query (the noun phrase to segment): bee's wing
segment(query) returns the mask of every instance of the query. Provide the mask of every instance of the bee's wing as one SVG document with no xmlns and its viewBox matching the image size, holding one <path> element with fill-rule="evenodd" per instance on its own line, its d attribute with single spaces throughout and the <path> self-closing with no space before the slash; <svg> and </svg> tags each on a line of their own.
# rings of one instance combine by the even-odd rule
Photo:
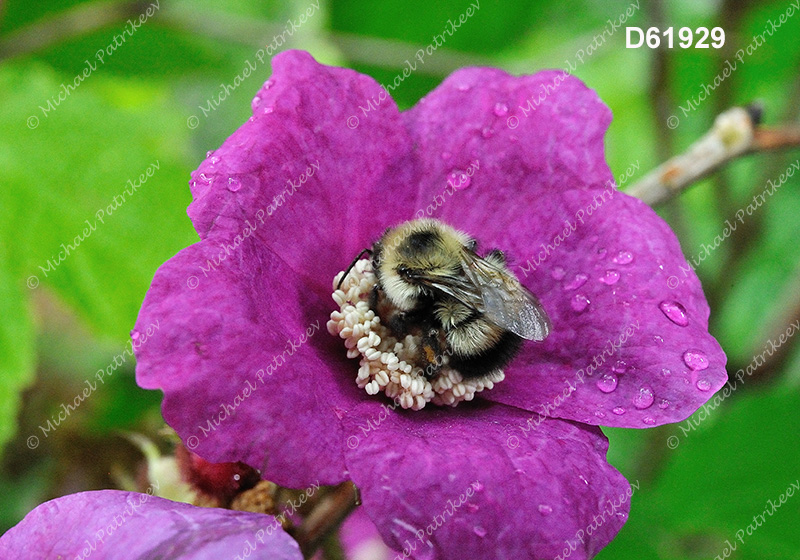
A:
<svg viewBox="0 0 800 560">
<path fill-rule="evenodd" d="M 462 262 L 467 278 L 474 287 L 472 291 L 480 297 L 480 305 L 475 307 L 484 314 L 487 320 L 526 339 L 538 341 L 544 340 L 549 334 L 551 327 L 549 319 L 541 304 L 536 297 L 515 278 L 500 268 L 471 252 L 465 252 Z"/>
</svg>

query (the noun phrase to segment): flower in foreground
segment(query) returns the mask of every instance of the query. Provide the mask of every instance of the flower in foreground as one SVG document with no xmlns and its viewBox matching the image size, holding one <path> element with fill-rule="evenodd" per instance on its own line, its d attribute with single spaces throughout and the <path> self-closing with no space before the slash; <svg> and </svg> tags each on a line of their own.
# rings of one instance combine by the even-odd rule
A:
<svg viewBox="0 0 800 560">
<path fill-rule="evenodd" d="M 670 228 L 646 205 L 615 190 L 604 156 L 603 137 L 611 119 L 609 110 L 579 80 L 551 71 L 517 78 L 490 68 L 458 70 L 410 110 L 402 113 L 374 80 L 351 70 L 321 66 L 304 52 L 287 52 L 273 59 L 274 74 L 253 100 L 253 116 L 199 167 L 192 177 L 189 215 L 201 239 L 161 266 L 147 295 L 132 336 L 159 320 L 160 331 L 138 349 L 137 379 L 141 386 L 164 391 L 163 415 L 189 448 L 211 461 L 241 461 L 261 470 L 263 478 L 294 488 L 352 480 L 360 490 L 365 511 L 400 558 L 590 558 L 611 540 L 627 519 L 632 487 L 606 460 L 608 442 L 597 425 L 640 428 L 684 420 L 726 383 L 725 356 L 707 330 L 708 307 L 695 275 L 671 290 L 666 279 L 686 261 Z M 358 363 L 347 359 L 341 341 L 323 332 L 332 309 L 330 280 L 388 227 L 420 216 L 434 217 L 477 238 L 482 249 L 502 248 L 522 283 L 538 296 L 552 321 L 552 334 L 542 343 L 526 343 L 497 386 L 458 406 L 403 410 L 384 397 L 368 395 L 355 384 Z"/>
</svg>

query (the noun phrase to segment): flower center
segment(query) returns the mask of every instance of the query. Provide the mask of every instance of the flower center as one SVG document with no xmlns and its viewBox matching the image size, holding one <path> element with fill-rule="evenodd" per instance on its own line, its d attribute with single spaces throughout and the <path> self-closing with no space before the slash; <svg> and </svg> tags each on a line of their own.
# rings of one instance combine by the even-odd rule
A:
<svg viewBox="0 0 800 560">
<path fill-rule="evenodd" d="M 371 395 L 382 392 L 404 409 L 420 410 L 429 402 L 439 405 L 456 406 L 459 402 L 472 400 L 477 392 L 493 388 L 494 384 L 504 379 L 503 370 L 497 369 L 479 379 L 466 379 L 456 370 L 449 366 L 451 351 L 433 352 L 423 333 L 398 335 L 389 327 L 387 318 L 398 310 L 385 301 L 379 304 L 380 313 L 370 305 L 375 305 L 373 293 L 377 280 L 370 260 L 364 259 L 356 262 L 337 290 L 344 271 L 338 272 L 333 282 L 333 298 L 340 310 L 333 311 L 327 326 L 330 333 L 344 339 L 348 358 L 360 357 L 359 368 L 356 380 L 357 385 Z M 381 323 L 381 316 L 387 319 L 386 324 Z"/>
</svg>

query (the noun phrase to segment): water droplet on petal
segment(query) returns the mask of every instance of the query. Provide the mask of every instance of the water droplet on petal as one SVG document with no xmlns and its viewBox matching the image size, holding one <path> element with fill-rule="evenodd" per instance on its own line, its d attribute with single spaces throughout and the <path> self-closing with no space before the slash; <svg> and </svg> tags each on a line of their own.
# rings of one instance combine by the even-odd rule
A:
<svg viewBox="0 0 800 560">
<path fill-rule="evenodd" d="M 203 185 L 210 185 L 211 183 L 211 178 L 210 178 L 204 173 L 200 173 L 197 182 Z"/>
<path fill-rule="evenodd" d="M 483 527 L 479 526 L 475 526 L 473 530 L 476 535 L 482 538 L 487 534 L 487 532 Z"/>
<path fill-rule="evenodd" d="M 275 84 L 275 80 L 272 78 L 271 78 L 264 82 L 263 87 L 264 89 L 268 89 Z"/>
<path fill-rule="evenodd" d="M 494 133 L 493 134 L 493 130 L 489 127 L 484 127 L 486 128 L 483 128 L 481 133 L 482 137 L 487 139 L 492 137 Z"/>
<path fill-rule="evenodd" d="M 610 285 L 617 283 L 620 278 L 620 274 L 615 270 L 607 270 L 604 276 L 600 277 L 599 281 L 605 284 Z"/>
<path fill-rule="evenodd" d="M 687 351 L 683 356 L 684 361 L 688 367 L 695 371 L 701 371 L 707 369 L 709 366 L 709 362 L 705 354 L 699 351 Z"/>
<path fill-rule="evenodd" d="M 625 373 L 627 370 L 627 363 L 621 360 L 617 360 L 612 367 L 612 371 L 619 374 Z"/>
<path fill-rule="evenodd" d="M 206 154 L 206 158 L 210 157 L 214 152 L 213 150 L 208 150 Z"/>
<path fill-rule="evenodd" d="M 228 178 L 228 183 L 227 187 L 229 191 L 234 192 L 238 191 L 241 187 L 241 182 L 237 179 L 233 177 Z"/>
<path fill-rule="evenodd" d="M 651 417 L 647 416 L 643 418 L 643 423 L 649 425 L 653 425 L 657 422 Z"/>
<path fill-rule="evenodd" d="M 265 107 L 264 112 L 263 110 L 264 114 L 270 114 L 274 111 L 274 107 L 268 106 L 269 107 Z"/>
<path fill-rule="evenodd" d="M 704 391 L 708 391 L 711 387 L 711 383 L 706 379 L 701 379 L 697 381 L 696 386 L 699 390 Z"/>
<path fill-rule="evenodd" d="M 661 409 L 665 409 L 669 407 L 670 401 L 666 399 L 660 399 L 658 405 L 658 407 Z"/>
<path fill-rule="evenodd" d="M 618 385 L 618 381 L 617 377 L 613 374 L 606 374 L 596 382 L 597 387 L 604 393 L 610 393 L 614 391 Z"/>
<path fill-rule="evenodd" d="M 500 117 L 505 116 L 508 112 L 508 107 L 506 104 L 502 103 L 497 103 L 494 107 L 493 111 L 496 116 Z"/>
<path fill-rule="evenodd" d="M 662 375 L 666 377 L 670 375 L 671 375 L 671 373 L 670 369 L 666 368 L 662 368 L 662 372 L 661 370 Z"/>
<path fill-rule="evenodd" d="M 556 280 L 560 280 L 564 278 L 566 274 L 566 271 L 561 267 L 557 266 L 552 270 L 551 274 L 552 278 Z"/>
<path fill-rule="evenodd" d="M 614 407 L 616 408 L 612 409 L 612 412 L 617 415 L 621 415 L 625 414 L 626 410 L 622 407 Z"/>
<path fill-rule="evenodd" d="M 577 312 L 581 312 L 585 310 L 588 306 L 590 304 L 590 300 L 586 296 L 582 294 L 578 294 L 573 297 L 571 301 L 571 308 Z"/>
<path fill-rule="evenodd" d="M 633 256 L 631 252 L 627 251 L 620 251 L 612 260 L 614 263 L 622 265 L 628 264 L 633 261 Z"/>
<path fill-rule="evenodd" d="M 133 330 L 130 332 L 130 336 L 132 340 L 137 341 L 140 336 L 140 335 L 139 331 L 135 330 Z"/>
<path fill-rule="evenodd" d="M 653 340 L 655 341 L 653 342 L 659 343 L 659 344 L 664 342 L 664 338 L 658 335 L 654 335 Z"/>
<path fill-rule="evenodd" d="M 465 84 L 461 84 L 457 86 L 457 90 L 460 91 L 465 92 L 470 90 L 471 88 L 469 85 Z"/>
<path fill-rule="evenodd" d="M 467 506 L 468 511 L 469 511 L 472 513 L 474 513 L 478 511 L 479 510 L 479 506 L 477 504 L 473 503 L 468 503 Z"/>
<path fill-rule="evenodd" d="M 689 322 L 686 310 L 681 304 L 675 301 L 662 301 L 659 305 L 659 307 L 666 317 L 676 324 L 683 327 L 687 326 Z"/>
<path fill-rule="evenodd" d="M 448 474 L 448 480 L 451 482 L 455 481 L 456 477 L 456 475 L 455 473 L 452 473 Z"/>
<path fill-rule="evenodd" d="M 601 419 L 606 417 L 606 415 L 604 412 L 600 411 L 597 411 L 594 413 L 596 417 L 601 418 Z"/>
<path fill-rule="evenodd" d="M 598 257 L 602 258 L 606 255 L 607 251 L 607 249 L 603 248 L 601 248 L 597 250 L 597 253 Z"/>
<path fill-rule="evenodd" d="M 646 386 L 640 388 L 638 392 L 634 396 L 632 400 L 633 403 L 636 408 L 641 410 L 649 408 L 653 404 L 654 400 L 654 395 L 652 389 Z"/>
<path fill-rule="evenodd" d="M 578 288 L 584 285 L 588 279 L 588 275 L 580 273 L 574 276 L 574 278 L 564 285 L 563 288 L 565 290 L 573 290 Z"/>
<path fill-rule="evenodd" d="M 453 170 L 448 174 L 447 182 L 451 185 L 457 190 L 465 189 L 470 186 L 471 182 L 471 177 L 461 170 Z"/>
<path fill-rule="evenodd" d="M 551 506 L 545 504 L 542 504 L 538 505 L 538 511 L 543 515 L 549 515 L 553 510 Z"/>
<path fill-rule="evenodd" d="M 254 113 L 258 107 L 259 107 L 261 103 L 261 99 L 260 96 L 256 96 L 252 99 L 251 106 L 251 107 Z"/>
</svg>

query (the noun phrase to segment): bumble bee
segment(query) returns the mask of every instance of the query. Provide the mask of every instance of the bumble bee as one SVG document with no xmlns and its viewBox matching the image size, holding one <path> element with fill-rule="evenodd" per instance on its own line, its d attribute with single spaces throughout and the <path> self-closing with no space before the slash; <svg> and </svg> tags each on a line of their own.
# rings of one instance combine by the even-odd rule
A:
<svg viewBox="0 0 800 560">
<path fill-rule="evenodd" d="M 551 326 L 545 311 L 536 297 L 507 268 L 504 253 L 495 249 L 482 258 L 476 253 L 477 241 L 468 235 L 434 219 L 416 219 L 387 230 L 373 246 L 358 255 L 351 266 L 365 253 L 372 253 L 373 270 L 378 280 L 371 298 L 371 307 L 386 325 L 399 336 L 411 334 L 420 338 L 419 365 L 431 373 L 431 364 L 442 364 L 441 355 L 449 356 L 449 366 L 460 372 L 464 379 L 477 379 L 504 367 L 520 349 L 523 339 L 541 341 L 548 336 Z"/>
</svg>

